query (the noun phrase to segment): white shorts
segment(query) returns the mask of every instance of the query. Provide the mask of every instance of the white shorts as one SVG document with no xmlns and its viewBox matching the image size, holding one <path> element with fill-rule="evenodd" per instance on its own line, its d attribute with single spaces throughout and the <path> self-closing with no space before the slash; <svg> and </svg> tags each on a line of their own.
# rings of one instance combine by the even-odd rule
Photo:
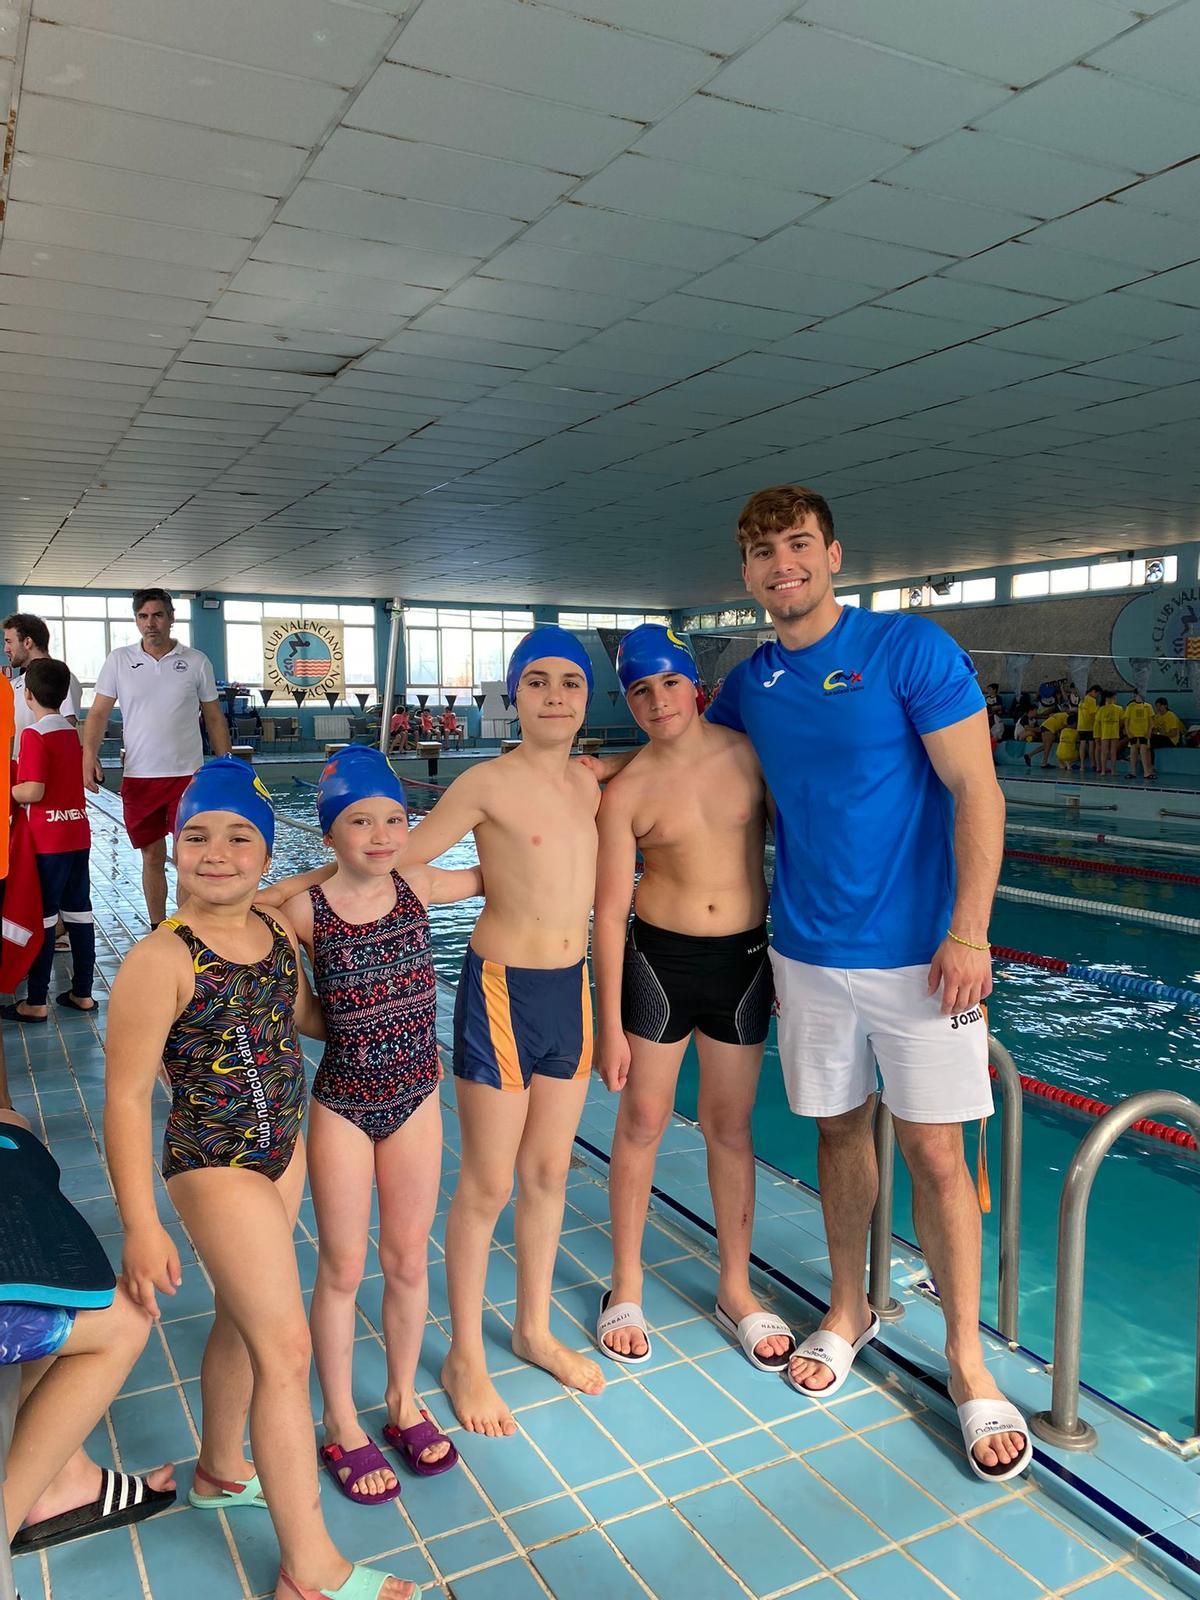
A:
<svg viewBox="0 0 1200 1600">
<path fill-rule="evenodd" d="M 988 1064 L 986 1015 L 981 1005 L 953 1016 L 942 1013 L 940 993 L 927 994 L 929 964 L 888 969 L 844 969 L 809 965 L 770 950 L 779 1012 L 778 1043 L 785 1085 L 791 1109 L 797 1115 L 831 1118 L 861 1106 L 878 1087 L 877 1067 L 883 1083 L 883 1101 L 898 1119 L 919 1123 L 961 1123 L 991 1116 L 993 1106 Z"/>
</svg>

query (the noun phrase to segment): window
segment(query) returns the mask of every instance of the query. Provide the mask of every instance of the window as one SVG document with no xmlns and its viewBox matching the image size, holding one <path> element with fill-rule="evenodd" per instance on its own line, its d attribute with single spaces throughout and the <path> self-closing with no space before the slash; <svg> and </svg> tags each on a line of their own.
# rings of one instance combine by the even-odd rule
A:
<svg viewBox="0 0 1200 1600">
<path fill-rule="evenodd" d="M 992 577 L 978 579 L 967 579 L 962 582 L 962 597 L 963 603 L 974 603 L 994 601 L 996 594 L 996 579 Z"/>
<path fill-rule="evenodd" d="M 416 704 L 423 695 L 431 705 L 446 704 L 449 696 L 465 702 L 486 683 L 503 681 L 506 664 L 518 641 L 535 626 L 532 610 L 495 610 L 413 606 L 404 610 L 405 648 L 407 667 L 406 702 Z"/>
<path fill-rule="evenodd" d="M 748 606 L 728 606 L 722 608 L 690 614 L 682 625 L 686 632 L 725 631 L 759 626 L 759 618 L 756 608 Z"/>
<path fill-rule="evenodd" d="M 861 603 L 860 593 L 841 593 L 836 595 L 836 599 L 840 605 L 845 606 L 859 607 Z"/>
<path fill-rule="evenodd" d="M 138 641 L 139 635 L 132 615 L 131 594 L 116 596 L 100 594 L 62 595 L 22 592 L 17 595 L 17 610 L 34 614 L 45 620 L 49 629 L 51 655 L 66 662 L 85 688 L 92 688 L 107 655 L 115 648 Z M 174 637 L 183 644 L 191 644 L 191 599 L 184 597 L 174 599 L 175 611 Z"/>
<path fill-rule="evenodd" d="M 1076 593 L 1087 590 L 1089 582 L 1089 569 L 1083 566 L 1057 569 L 1050 572 L 1050 591 L 1052 595 Z"/>
<path fill-rule="evenodd" d="M 368 604 L 339 604 L 333 601 L 292 603 L 273 599 L 265 601 L 227 600 L 223 603 L 225 628 L 227 680 L 251 686 L 261 686 L 263 661 L 262 620 L 282 616 L 299 617 L 303 620 L 340 620 L 343 624 L 343 662 L 347 694 L 341 703 L 353 705 L 355 692 L 368 692 L 373 699 L 376 693 L 374 607 Z"/>
<path fill-rule="evenodd" d="M 1045 571 L 1020 573 L 1013 576 L 1011 588 L 1012 598 L 1019 599 L 1040 597 L 1049 594 L 1049 573 Z"/>
<path fill-rule="evenodd" d="M 561 610 L 559 614 L 559 625 L 574 631 L 602 628 L 629 630 L 646 622 L 669 625 L 670 617 L 668 613 L 632 613 Z"/>
<path fill-rule="evenodd" d="M 901 610 L 902 597 L 900 588 L 875 591 L 871 597 L 871 607 L 873 611 L 887 612 Z"/>
<path fill-rule="evenodd" d="M 1127 587 L 1132 581 L 1132 562 L 1128 560 L 1099 563 L 1090 568 L 1090 588 L 1100 590 Z"/>
</svg>

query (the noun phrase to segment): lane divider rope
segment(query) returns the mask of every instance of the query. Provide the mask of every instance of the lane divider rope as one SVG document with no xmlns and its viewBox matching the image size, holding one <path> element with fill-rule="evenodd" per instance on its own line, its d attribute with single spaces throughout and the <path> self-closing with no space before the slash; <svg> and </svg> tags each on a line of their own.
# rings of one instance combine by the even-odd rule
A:
<svg viewBox="0 0 1200 1600">
<path fill-rule="evenodd" d="M 998 945 L 992 945 L 993 958 L 1036 967 L 1080 980 L 1092 982 L 1118 993 L 1156 1000 L 1200 1010 L 1200 992 L 1134 975 L 1116 972 L 1084 963 L 1072 963 L 1058 958 Z"/>
<path fill-rule="evenodd" d="M 996 888 L 996 898 L 1115 920 L 1132 921 L 1167 928 L 1181 933 L 1200 934 L 1200 920 L 1138 907 L 1028 890 L 1002 884 Z"/>
<path fill-rule="evenodd" d="M 1020 1081 L 1024 1091 L 1037 1098 L 1098 1118 L 1112 1109 L 1110 1104 L 1074 1091 L 1050 1084 L 1021 1073 Z M 1148 1119 L 1140 1119 L 1131 1125 L 1131 1130 L 1178 1148 L 1196 1151 L 1198 1147 L 1194 1136 L 1185 1130 Z M 989 1073 L 994 1080 L 999 1076 L 995 1068 L 989 1065 Z"/>
<path fill-rule="evenodd" d="M 1068 868 L 1074 870 L 1127 876 L 1153 881 L 1200 886 L 1200 875 L 1144 867 L 1128 863 L 1104 861 L 1010 848 L 1004 848 L 1005 857 L 1041 864 Z"/>
<path fill-rule="evenodd" d="M 1132 847 L 1148 851 L 1200 857 L 1200 845 L 1187 843 L 1100 832 L 1096 833 L 1064 827 L 1051 827 L 1009 818 L 1006 822 L 1006 831 L 1059 839 L 1078 839 L 1086 842 Z"/>
</svg>

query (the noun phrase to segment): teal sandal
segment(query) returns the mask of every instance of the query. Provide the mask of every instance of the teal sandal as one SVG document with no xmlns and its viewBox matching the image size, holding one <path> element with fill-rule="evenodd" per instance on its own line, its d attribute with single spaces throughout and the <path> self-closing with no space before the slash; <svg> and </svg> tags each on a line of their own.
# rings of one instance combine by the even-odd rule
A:
<svg viewBox="0 0 1200 1600">
<path fill-rule="evenodd" d="M 334 1590 L 309 1590 L 301 1588 L 281 1567 L 278 1580 L 300 1600 L 377 1600 L 389 1578 L 395 1575 L 360 1565 L 354 1565 L 348 1578 Z M 414 1583 L 410 1600 L 420 1600 L 422 1592 L 421 1586 Z"/>
<path fill-rule="evenodd" d="M 194 1470 L 193 1484 L 188 1493 L 189 1502 L 195 1508 L 205 1510 L 229 1509 L 241 1506 L 249 1506 L 267 1509 L 258 1475 L 254 1474 L 244 1483 L 233 1481 L 220 1480 L 209 1474 L 197 1464 Z M 196 1482 L 202 1479 L 211 1487 L 211 1492 L 197 1492 Z"/>
</svg>

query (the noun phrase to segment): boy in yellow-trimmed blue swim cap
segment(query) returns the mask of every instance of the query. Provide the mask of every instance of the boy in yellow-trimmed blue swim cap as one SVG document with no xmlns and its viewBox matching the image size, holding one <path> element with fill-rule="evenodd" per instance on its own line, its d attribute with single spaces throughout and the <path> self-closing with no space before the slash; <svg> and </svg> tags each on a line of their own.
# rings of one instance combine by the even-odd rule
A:
<svg viewBox="0 0 1200 1600">
<path fill-rule="evenodd" d="M 755 1164 L 749 1123 L 774 999 L 765 925 L 767 893 L 763 870 L 766 799 L 762 772 L 747 737 L 704 720 L 697 711 L 697 665 L 683 641 L 665 626 L 644 623 L 621 639 L 616 668 L 634 720 L 651 741 L 606 788 L 598 820 L 600 843 L 593 939 L 598 1017 L 597 1065 L 608 1089 L 621 1092 L 609 1182 L 614 1257 L 612 1287 L 601 1300 L 595 1338 L 603 1354 L 626 1365 L 649 1362 L 652 1349 L 642 1307 L 642 1238 L 658 1145 L 672 1112 L 676 1079 L 689 1041 L 695 1035 L 700 1065 L 700 1123 L 706 1139 L 721 1267 L 715 1318 L 760 1371 L 782 1371 L 796 1342 L 783 1320 L 762 1308 L 749 1285 L 750 1227 L 754 1211 Z M 628 918 L 639 848 L 644 862 L 632 924 Z"/>
<path fill-rule="evenodd" d="M 484 1281 L 493 1229 L 517 1179 L 518 1296 L 512 1345 L 516 1355 L 551 1372 L 564 1386 L 597 1395 L 604 1385 L 598 1364 L 561 1343 L 549 1330 L 550 1297 L 573 1139 L 588 1088 L 592 1050 L 592 1025 L 586 961 L 588 922 L 595 885 L 597 782 L 569 753 L 585 715 L 593 683 L 592 663 L 578 638 L 558 627 L 541 627 L 521 639 L 508 665 L 507 688 L 523 729 L 519 748 L 462 774 L 409 838 L 408 861 L 430 862 L 474 829 L 484 880 L 485 905 L 466 952 L 455 1008 L 454 1074 L 462 1137 L 461 1169 L 446 1231 L 446 1257 L 453 1340 L 440 1377 L 463 1427 L 495 1438 L 515 1432 L 513 1418 L 488 1376 L 482 1333 Z"/>
</svg>

